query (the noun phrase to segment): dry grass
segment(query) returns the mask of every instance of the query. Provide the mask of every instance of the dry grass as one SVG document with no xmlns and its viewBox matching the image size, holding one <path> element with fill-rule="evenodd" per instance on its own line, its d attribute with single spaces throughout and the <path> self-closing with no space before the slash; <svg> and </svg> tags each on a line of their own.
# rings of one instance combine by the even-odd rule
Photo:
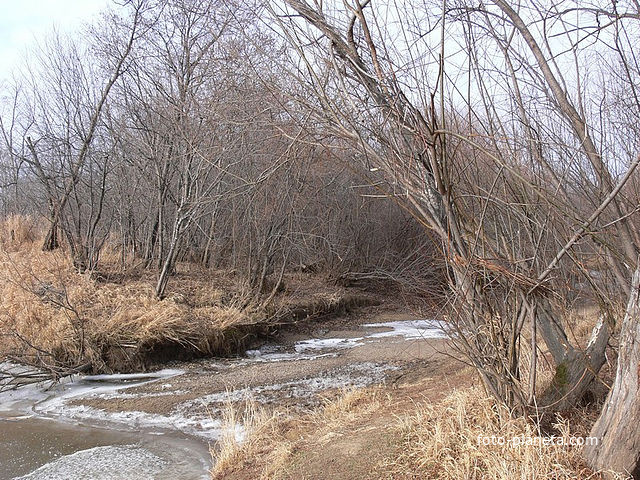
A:
<svg viewBox="0 0 640 480">
<path fill-rule="evenodd" d="M 343 391 L 337 398 L 325 401 L 322 407 L 310 413 L 305 420 L 309 424 L 307 428 L 313 431 L 313 442 L 320 446 L 328 444 L 336 437 L 343 436 L 345 432 L 350 432 L 353 425 L 357 424 L 364 418 L 379 410 L 390 399 L 383 394 L 381 389 L 373 388 L 366 389 L 351 389 Z"/>
<path fill-rule="evenodd" d="M 343 391 L 337 398 L 325 401 L 324 405 L 320 408 L 314 411 L 310 416 L 311 420 L 319 427 L 325 430 L 334 431 L 380 408 L 388 398 L 384 398 L 380 389 L 373 388 L 365 389 L 354 388 Z"/>
<path fill-rule="evenodd" d="M 159 301 L 154 294 L 156 272 L 142 269 L 133 259 L 123 268 L 119 251 L 108 242 L 102 252 L 100 271 L 81 275 L 75 271 L 64 249 L 48 252 L 41 251 L 42 234 L 29 217 L 11 217 L 0 224 L 0 333 L 3 337 L 0 346 L 0 356 L 10 356 L 34 363 L 53 365 L 74 365 L 90 363 L 94 371 L 128 371 L 149 368 L 155 363 L 192 356 L 237 353 L 277 315 L 278 322 L 295 310 L 297 320 L 314 314 L 331 312 L 346 293 L 327 287 L 313 289 L 309 278 L 291 281 L 287 292 L 278 298 L 269 311 L 254 306 L 246 307 L 244 286 L 241 280 L 228 272 L 204 270 L 190 264 L 179 264 L 167 298 Z"/>
<path fill-rule="evenodd" d="M 248 415 L 227 415 L 227 432 L 238 432 L 238 422 L 247 422 L 242 442 L 233 434 L 222 439 L 220 449 L 213 453 L 214 461 L 212 479 L 235 478 L 257 478 L 266 480 L 304 478 L 312 479 L 339 478 L 345 467 L 335 462 L 348 462 L 354 478 L 388 479 L 497 480 L 526 479 L 602 479 L 602 475 L 588 470 L 581 456 L 581 447 L 566 444 L 571 437 L 587 437 L 592 416 L 576 411 L 571 422 L 557 417 L 555 438 L 562 438 L 565 445 L 545 445 L 540 442 L 511 446 L 479 442 L 479 437 L 513 439 L 535 439 L 541 436 L 534 423 L 523 418 L 514 418 L 504 409 L 496 406 L 479 387 L 465 387 L 451 392 L 440 400 L 426 399 L 413 402 L 396 398 L 397 391 L 381 387 L 346 392 L 315 411 L 295 417 L 263 413 L 249 408 Z M 376 437 L 372 443 L 381 447 L 380 440 L 391 442 L 391 447 L 366 450 L 365 458 L 359 453 L 338 459 L 335 452 L 349 449 L 349 444 L 362 442 L 367 435 Z"/>
<path fill-rule="evenodd" d="M 160 346 L 175 346 L 203 354 L 212 354 L 224 350 L 234 327 L 251 322 L 248 314 L 231 305 L 194 305 L 179 295 L 174 295 L 161 301 L 154 297 L 153 277 L 122 283 L 100 283 L 89 275 L 78 275 L 61 252 L 46 253 L 35 249 L 30 251 L 2 252 L 0 283 L 0 324 L 4 333 L 12 332 L 12 341 L 5 345 L 13 353 L 35 353 L 28 343 L 52 354 L 59 363 L 91 362 L 95 370 L 130 369 L 144 367 L 144 354 Z"/>
<path fill-rule="evenodd" d="M 42 233 L 37 224 L 32 217 L 21 215 L 11 215 L 0 222 L 0 248 L 5 251 L 16 250 L 26 246 L 31 247 L 40 237 Z"/>
<path fill-rule="evenodd" d="M 416 405 L 415 412 L 399 419 L 398 430 L 401 440 L 396 457 L 383 462 L 384 469 L 395 478 L 425 478 L 449 480 L 466 479 L 510 479 L 575 479 L 602 478 L 587 469 L 581 456 L 581 447 L 568 444 L 570 437 L 588 437 L 589 425 L 582 424 L 570 425 L 568 421 L 558 418 L 555 426 L 557 430 L 556 438 L 563 438 L 564 445 L 545 445 L 535 439 L 541 435 L 534 423 L 524 418 L 513 418 L 505 408 L 495 406 L 494 402 L 479 388 L 473 387 L 454 392 L 437 405 L 424 404 Z M 500 445 L 501 439 L 516 439 L 520 442 Z M 486 440 L 487 444 L 481 439 L 495 437 L 497 441 Z M 522 441 L 528 439 L 534 439 L 530 444 Z"/>
<path fill-rule="evenodd" d="M 39 238 L 29 219 L 11 217 L 0 226 L 2 245 L 0 252 L 0 327 L 4 337 L 1 353 L 37 363 L 54 364 L 75 364 L 91 362 L 96 370 L 125 369 L 134 367 L 126 365 L 126 358 L 133 358 L 140 350 L 150 348 L 159 342 L 197 342 L 199 325 L 190 321 L 193 316 L 187 307 L 172 300 L 159 301 L 154 298 L 151 282 L 135 281 L 124 284 L 102 284 L 90 275 L 78 275 L 63 251 L 41 252 Z M 111 352 L 115 350 L 122 352 L 117 362 Z"/>
<path fill-rule="evenodd" d="M 228 403 L 223 414 L 223 434 L 211 451 L 213 462 L 211 473 L 212 479 L 224 479 L 232 472 L 246 468 L 253 458 L 259 458 L 264 461 L 264 467 L 257 478 L 265 480 L 276 479 L 281 472 L 286 471 L 287 460 L 292 452 L 292 443 L 286 439 L 284 432 L 286 428 L 285 413 L 269 413 L 258 405 L 252 399 L 239 406 Z"/>
<path fill-rule="evenodd" d="M 154 297 L 153 277 L 121 283 L 100 283 L 93 276 L 77 274 L 62 252 L 41 252 L 38 248 L 22 249 L 15 251 L 2 251 L 0 259 L 0 323 L 2 331 L 10 340 L 4 344 L 4 353 L 37 355 L 31 345 L 49 354 L 59 363 L 91 362 L 95 370 L 129 369 L 142 367 L 144 354 L 161 345 L 183 346 L 206 355 L 222 348 L 229 329 L 248 321 L 246 314 L 234 307 L 220 304 L 203 306 L 190 304 L 177 294 L 161 301 Z"/>
<path fill-rule="evenodd" d="M 211 472 L 213 480 L 231 479 L 236 473 L 243 479 L 243 473 L 249 471 L 253 479 L 268 480 L 299 478 L 294 459 L 296 453 L 308 449 L 315 451 L 322 451 L 324 445 L 331 443 L 332 439 L 349 431 L 351 427 L 381 407 L 388 398 L 381 394 L 381 390 L 375 388 L 346 390 L 333 399 L 326 399 L 322 406 L 310 412 L 293 416 L 286 411 L 269 412 L 250 400 L 239 406 L 229 404 L 225 410 L 223 425 L 223 434 L 216 447 L 212 449 L 213 467 Z M 313 432 L 311 437 L 304 434 L 309 432 Z"/>
</svg>

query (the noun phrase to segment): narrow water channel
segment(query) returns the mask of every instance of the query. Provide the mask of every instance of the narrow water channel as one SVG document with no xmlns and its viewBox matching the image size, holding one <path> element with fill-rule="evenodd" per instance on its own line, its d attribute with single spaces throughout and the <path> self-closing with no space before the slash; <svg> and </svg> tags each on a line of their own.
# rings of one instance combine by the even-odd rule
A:
<svg viewBox="0 0 640 480">
<path fill-rule="evenodd" d="M 124 391 L 128 388 L 182 374 L 180 370 L 164 370 L 150 374 L 84 376 L 50 388 L 45 385 L 33 385 L 0 394 L 0 480 L 17 479 L 68 480 L 72 479 L 111 480 L 183 479 L 192 480 L 206 479 L 211 457 L 207 440 L 190 436 L 169 428 L 137 430 L 134 425 L 121 424 L 118 428 L 97 418 L 78 420 L 63 416 L 65 402 L 81 396 Z"/>
<path fill-rule="evenodd" d="M 184 365 L 184 369 L 167 369 L 152 373 L 113 375 L 80 376 L 56 385 L 33 385 L 0 393 L 0 479 L 86 480 L 206 479 L 211 465 L 210 445 L 221 435 L 221 409 L 230 401 L 242 402 L 249 398 L 259 403 L 275 404 L 281 400 L 303 402 L 328 390 L 359 387 L 382 382 L 387 374 L 398 370 L 402 360 L 414 360 L 420 351 L 407 351 L 409 343 L 428 338 L 436 339 L 444 336 L 439 324 L 432 321 L 416 320 L 368 324 L 343 332 L 330 332 L 320 338 L 303 338 L 286 345 L 264 345 L 261 349 L 248 351 L 245 357 L 204 361 L 195 365 Z M 381 354 L 386 347 L 387 358 Z"/>
</svg>

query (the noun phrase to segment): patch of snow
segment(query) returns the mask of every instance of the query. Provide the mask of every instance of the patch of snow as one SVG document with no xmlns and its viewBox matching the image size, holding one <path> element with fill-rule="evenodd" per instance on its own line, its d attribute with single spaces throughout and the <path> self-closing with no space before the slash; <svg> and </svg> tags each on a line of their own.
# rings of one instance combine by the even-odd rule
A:
<svg viewBox="0 0 640 480">
<path fill-rule="evenodd" d="M 198 405 L 208 407 L 212 405 L 243 401 L 252 399 L 260 403 L 270 403 L 282 398 L 305 398 L 322 391 L 351 387 L 363 387 L 384 381 L 386 371 L 397 370 L 397 367 L 387 364 L 380 364 L 369 362 L 364 362 L 351 365 L 345 368 L 326 373 L 326 375 L 300 379 L 282 383 L 256 386 L 215 393 L 184 403 L 183 406 L 189 409 Z"/>
<path fill-rule="evenodd" d="M 175 389 L 177 390 L 168 390 L 157 392 L 130 393 L 117 390 L 112 391 L 104 393 L 93 394 L 87 395 L 94 398 L 106 399 L 104 400 L 113 399 L 135 399 L 145 397 L 145 398 L 152 397 L 164 397 L 178 395 L 188 394 L 189 392 L 185 390 Z"/>
<path fill-rule="evenodd" d="M 357 337 L 355 338 L 337 338 L 315 339 L 310 339 L 297 342 L 294 347 L 296 352 L 301 353 L 310 350 L 338 349 L 351 348 L 355 347 L 364 337 Z"/>
<path fill-rule="evenodd" d="M 407 321 L 398 321 L 378 323 L 374 323 L 362 325 L 365 328 L 387 328 L 391 330 L 367 334 L 364 338 L 371 338 L 402 337 L 409 339 L 445 338 L 447 334 L 443 328 L 442 323 L 434 320 L 411 320 Z"/>
<path fill-rule="evenodd" d="M 316 338 L 300 341 L 295 344 L 294 348 L 297 353 L 301 353 L 309 351 L 328 350 L 335 350 L 353 348 L 369 340 L 374 339 L 394 337 L 401 337 L 405 339 L 426 339 L 445 338 L 447 335 L 440 322 L 433 320 L 410 320 L 408 321 L 399 321 L 365 324 L 361 326 L 364 328 L 384 328 L 389 330 L 378 332 L 370 332 L 360 337 L 350 338 Z"/>
</svg>

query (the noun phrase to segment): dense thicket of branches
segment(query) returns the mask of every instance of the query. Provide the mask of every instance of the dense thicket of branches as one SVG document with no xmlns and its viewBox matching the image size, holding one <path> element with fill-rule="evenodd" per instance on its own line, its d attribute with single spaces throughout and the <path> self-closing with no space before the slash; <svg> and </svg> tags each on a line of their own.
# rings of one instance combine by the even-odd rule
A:
<svg viewBox="0 0 640 480">
<path fill-rule="evenodd" d="M 193 0 L 165 2 L 136 2 L 118 15 L 106 16 L 83 36 L 52 36 L 36 50 L 27 70 L 3 87 L 2 213 L 43 215 L 49 230 L 43 249 L 55 249 L 63 242 L 79 272 L 100 270 L 100 252 L 108 238 L 119 245 L 123 270 L 137 261 L 158 271 L 157 297 L 163 297 L 178 260 L 237 271 L 258 292 L 267 275 L 282 269 L 309 268 L 326 270 L 338 277 L 348 272 L 356 275 L 403 280 L 408 285 L 419 279 L 432 282 L 431 243 L 411 216 L 379 193 L 385 179 L 351 165 L 349 149 L 336 156 L 309 137 L 310 122 L 304 113 L 289 112 L 286 93 L 292 79 L 282 76 L 274 61 L 286 47 L 259 27 L 260 6 Z"/>
<path fill-rule="evenodd" d="M 156 294 L 162 299 L 178 260 L 242 272 L 250 288 L 261 292 L 268 275 L 285 269 L 319 267 L 350 277 L 399 278 L 414 284 L 434 272 L 433 245 L 439 246 L 448 279 L 453 341 L 496 398 L 519 412 L 562 409 L 579 401 L 601 369 L 611 334 L 634 335 L 638 282 L 630 283 L 640 252 L 638 225 L 640 142 L 640 60 L 640 5 L 636 2 L 532 1 L 522 5 L 509 1 L 323 2 L 295 0 L 249 4 L 234 1 L 182 0 L 130 2 L 128 14 L 107 17 L 80 39 L 53 37 L 41 47 L 31 68 L 3 91 L 2 213 L 34 213 L 48 219 L 49 232 L 43 249 L 57 248 L 63 238 L 78 271 L 99 270 L 100 251 L 108 237 L 120 245 L 123 268 L 137 260 L 158 271 Z M 586 347 L 572 338 L 562 316 L 579 290 L 601 307 L 601 319 Z M 557 372 L 550 385 L 538 386 L 541 339 Z M 633 471 L 639 462 L 632 449 L 615 468 Z M 622 327 L 617 322 L 621 297 L 631 297 Z M 629 418 L 640 418 L 637 402 L 623 404 Z M 625 349 L 624 361 L 638 363 L 638 354 Z M 599 466 L 611 464 L 606 455 L 597 455 Z M 631 363 L 617 373 L 638 371 Z M 638 391 L 619 378 L 616 385 Z"/>
</svg>

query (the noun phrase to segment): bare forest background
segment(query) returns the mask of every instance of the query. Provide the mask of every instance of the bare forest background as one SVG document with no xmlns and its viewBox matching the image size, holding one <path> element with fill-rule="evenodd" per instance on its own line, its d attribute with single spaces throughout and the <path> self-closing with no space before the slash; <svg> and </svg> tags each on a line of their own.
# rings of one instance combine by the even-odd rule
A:
<svg viewBox="0 0 640 480">
<path fill-rule="evenodd" d="M 67 291 L 73 275 L 88 279 L 94 292 L 105 292 L 100 283 L 152 277 L 153 289 L 139 292 L 153 308 L 170 302 L 181 313 L 179 277 L 188 271 L 232 281 L 231 294 L 193 308 L 213 308 L 228 321 L 230 308 L 255 322 L 272 316 L 267 307 L 305 273 L 339 285 L 368 281 L 389 282 L 412 296 L 439 302 L 459 356 L 476 369 L 493 398 L 519 415 L 563 410 L 583 400 L 608 358 L 617 356 L 617 369 L 607 402 L 593 432 L 602 441 L 585 453 L 594 468 L 607 468 L 639 475 L 640 432 L 628 426 L 640 419 L 638 323 L 640 164 L 640 4 L 635 0 L 613 2 L 462 0 L 387 2 L 259 2 L 195 0 L 133 0 L 73 36 L 53 34 L 33 49 L 25 68 L 1 86 L 0 208 L 5 224 L 2 237 L 7 284 L 58 306 L 81 347 L 65 357 L 37 343 L 17 308 L 3 313 L 16 347 L 29 362 L 76 368 L 88 362 L 83 306 Z M 567 323 L 572 307 L 581 302 L 593 303 L 599 312 L 592 334 L 581 337 Z M 66 268 L 64 277 L 28 262 L 40 250 Z M 538 372 L 551 364 L 554 378 L 543 382 Z M 39 248 L 20 253 L 21 242 L 36 242 Z"/>
</svg>

